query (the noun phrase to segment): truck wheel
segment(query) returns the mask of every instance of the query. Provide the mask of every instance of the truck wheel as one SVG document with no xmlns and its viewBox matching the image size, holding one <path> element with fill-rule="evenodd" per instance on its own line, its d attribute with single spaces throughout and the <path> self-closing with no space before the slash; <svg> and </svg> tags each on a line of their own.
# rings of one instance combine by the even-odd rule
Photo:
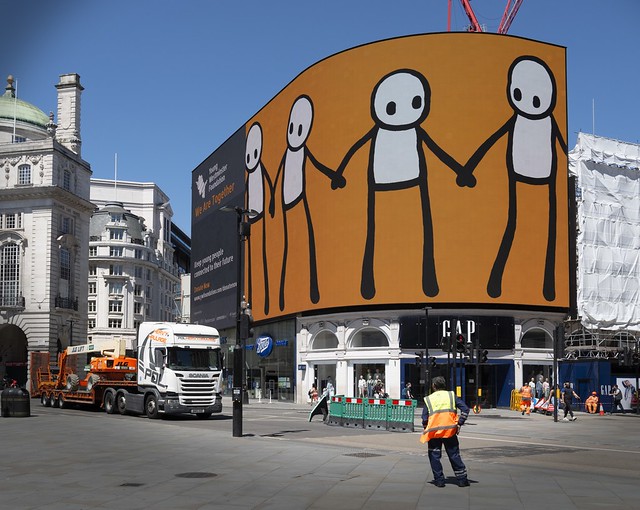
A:
<svg viewBox="0 0 640 510">
<path fill-rule="evenodd" d="M 211 415 L 211 413 L 200 413 L 195 415 L 198 417 L 196 418 L 201 419 L 208 419 Z"/>
<path fill-rule="evenodd" d="M 100 380 L 99 376 L 95 374 L 91 374 L 88 379 L 86 389 L 87 387 L 87 391 L 91 391 L 91 390 L 96 383 Z"/>
<path fill-rule="evenodd" d="M 65 401 L 63 396 L 61 393 L 58 398 L 58 407 L 61 409 L 67 408 L 68 406 L 68 405 Z"/>
<path fill-rule="evenodd" d="M 126 396 L 123 392 L 119 392 L 116 396 L 116 405 L 118 413 L 122 415 L 126 414 Z"/>
<path fill-rule="evenodd" d="M 145 401 L 145 408 L 146 414 L 149 419 L 158 419 L 158 409 L 157 400 L 154 395 L 149 395 Z"/>
<path fill-rule="evenodd" d="M 41 404 L 43 407 L 47 407 L 48 403 L 48 401 L 47 397 L 45 393 L 42 393 L 41 398 Z"/>
<path fill-rule="evenodd" d="M 111 391 L 107 391 L 104 395 L 104 400 L 103 400 L 105 412 L 108 414 L 114 414 L 115 410 L 115 397 L 113 392 Z"/>
<path fill-rule="evenodd" d="M 76 374 L 68 374 L 66 382 L 66 386 L 67 390 L 71 391 L 75 391 L 78 389 L 80 380 L 78 375 Z"/>
<path fill-rule="evenodd" d="M 52 408 L 57 408 L 58 406 L 58 399 L 56 395 L 54 394 L 52 394 L 50 398 L 50 404 Z"/>
</svg>

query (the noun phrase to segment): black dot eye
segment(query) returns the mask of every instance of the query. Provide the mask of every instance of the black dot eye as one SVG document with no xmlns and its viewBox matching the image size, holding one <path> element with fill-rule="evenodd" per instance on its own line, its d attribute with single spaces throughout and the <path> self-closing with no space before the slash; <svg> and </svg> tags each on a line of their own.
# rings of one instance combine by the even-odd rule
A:
<svg viewBox="0 0 640 510">
<path fill-rule="evenodd" d="M 247 163 L 248 165 L 250 162 L 250 156 L 248 153 L 246 157 Z"/>
<path fill-rule="evenodd" d="M 298 127 L 298 136 L 301 136 L 303 131 L 303 127 L 301 123 Z"/>
<path fill-rule="evenodd" d="M 293 130 L 294 128 L 293 123 L 290 123 L 289 130 L 289 134 L 293 134 Z"/>
<path fill-rule="evenodd" d="M 513 92 L 513 96 L 516 101 L 520 101 L 522 98 L 522 93 L 520 89 L 519 88 L 515 88 Z"/>
<path fill-rule="evenodd" d="M 417 110 L 421 108 L 422 106 L 422 98 L 419 96 L 415 96 L 412 101 L 412 107 Z"/>
<path fill-rule="evenodd" d="M 386 107 L 386 113 L 389 115 L 394 115 L 396 112 L 396 103 L 394 102 L 389 102 Z"/>
<path fill-rule="evenodd" d="M 254 151 L 254 158 L 258 159 L 257 158 L 258 156 L 258 152 L 256 148 Z"/>
<path fill-rule="evenodd" d="M 535 108 L 539 108 L 541 104 L 540 98 L 538 96 L 534 96 L 533 99 L 533 105 Z"/>
</svg>

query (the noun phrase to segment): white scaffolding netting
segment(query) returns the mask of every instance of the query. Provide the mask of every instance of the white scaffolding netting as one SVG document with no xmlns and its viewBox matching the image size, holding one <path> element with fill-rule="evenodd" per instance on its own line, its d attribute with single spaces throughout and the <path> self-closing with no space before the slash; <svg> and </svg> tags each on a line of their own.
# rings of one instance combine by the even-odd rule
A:
<svg viewBox="0 0 640 510">
<path fill-rule="evenodd" d="M 576 147 L 569 153 L 569 171 L 577 177 L 578 225 L 578 260 L 577 289 L 578 311 L 584 325 L 589 328 L 620 329 L 640 329 L 640 145 L 580 133 Z"/>
</svg>

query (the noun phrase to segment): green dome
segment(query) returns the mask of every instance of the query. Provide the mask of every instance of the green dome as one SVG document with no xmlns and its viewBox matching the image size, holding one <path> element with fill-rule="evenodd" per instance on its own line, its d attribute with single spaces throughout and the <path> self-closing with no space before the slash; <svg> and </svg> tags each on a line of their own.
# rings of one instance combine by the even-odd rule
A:
<svg viewBox="0 0 640 510">
<path fill-rule="evenodd" d="M 13 87 L 13 79 L 10 77 L 8 86 L 6 87 L 5 92 L 0 98 L 0 119 L 7 119 L 13 121 L 15 115 L 16 120 L 39 126 L 44 128 L 49 122 L 49 116 L 45 114 L 42 110 L 31 104 L 15 98 L 15 90 Z"/>
</svg>

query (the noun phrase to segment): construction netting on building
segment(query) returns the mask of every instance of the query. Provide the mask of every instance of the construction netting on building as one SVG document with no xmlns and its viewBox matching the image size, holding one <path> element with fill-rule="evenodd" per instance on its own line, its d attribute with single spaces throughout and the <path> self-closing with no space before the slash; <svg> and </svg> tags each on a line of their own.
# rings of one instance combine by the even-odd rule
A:
<svg viewBox="0 0 640 510">
<path fill-rule="evenodd" d="M 640 330 L 640 145 L 580 133 L 576 147 L 569 153 L 569 171 L 577 177 L 578 278 L 577 287 L 578 312 L 587 328 L 601 328 L 617 330 Z"/>
</svg>

